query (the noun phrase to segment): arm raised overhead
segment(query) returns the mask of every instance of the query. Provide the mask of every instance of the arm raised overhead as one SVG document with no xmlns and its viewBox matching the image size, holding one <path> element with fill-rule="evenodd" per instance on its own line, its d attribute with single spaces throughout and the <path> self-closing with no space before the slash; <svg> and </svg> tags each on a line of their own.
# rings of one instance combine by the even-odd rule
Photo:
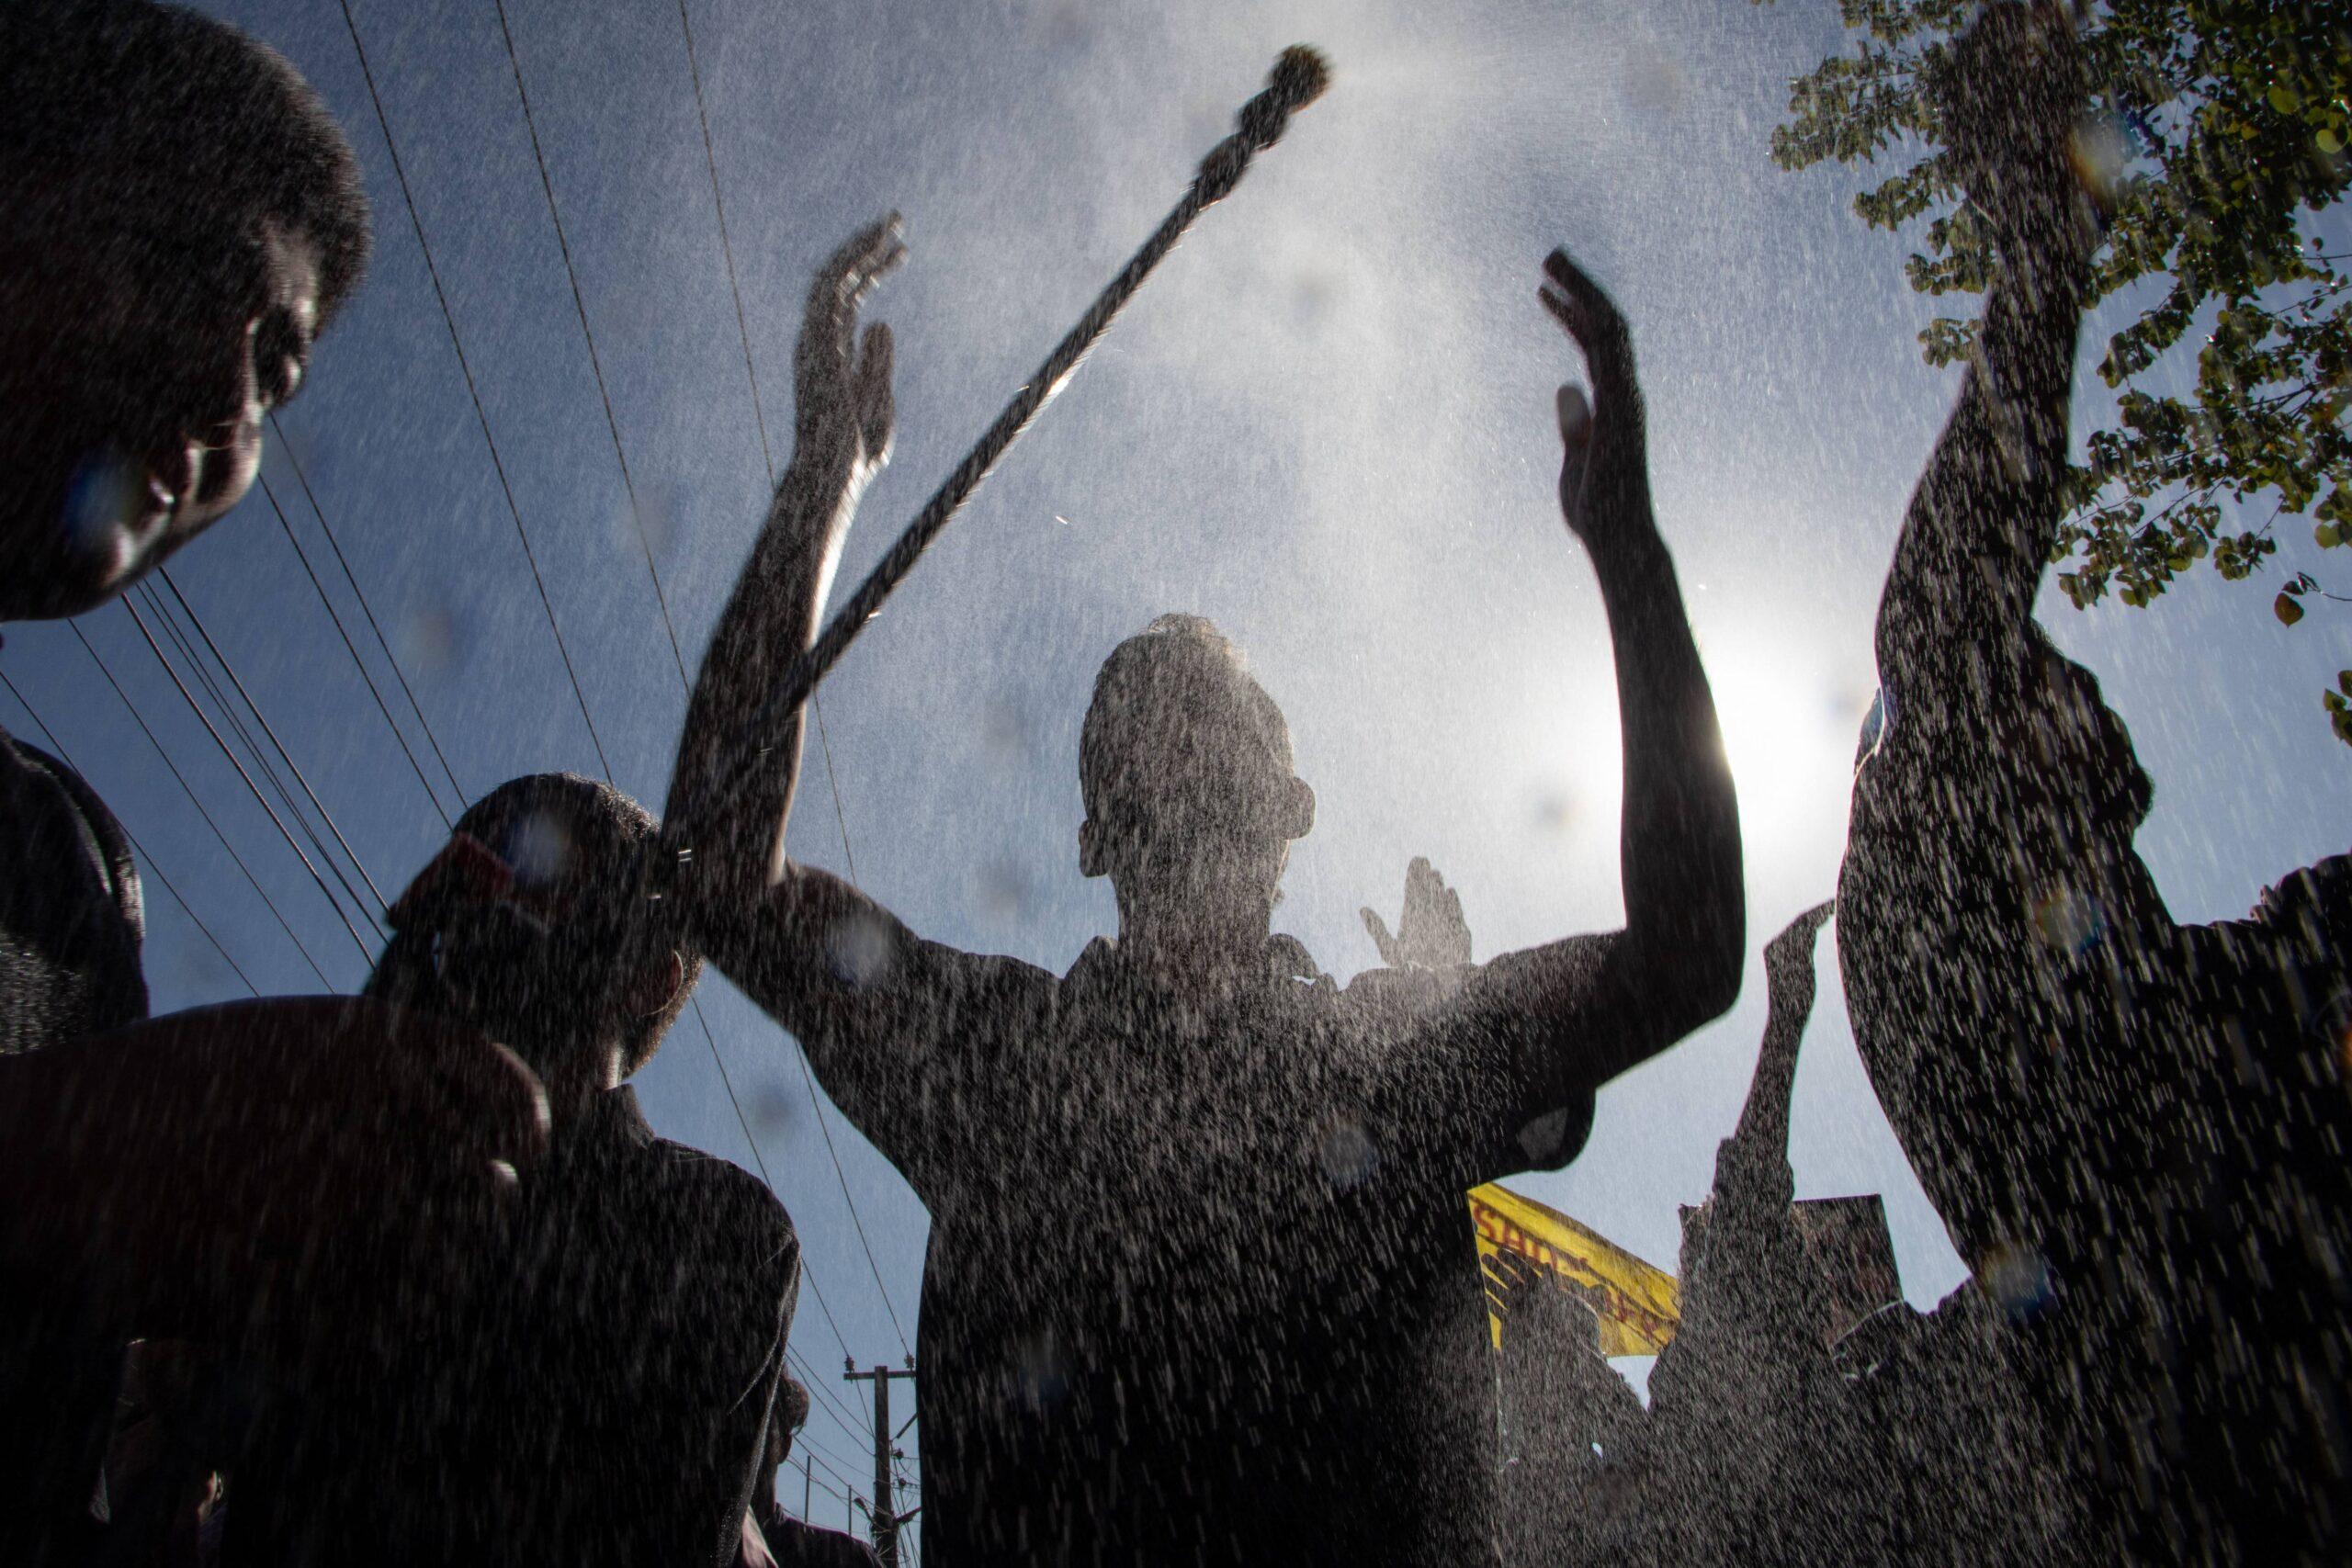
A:
<svg viewBox="0 0 2352 1568">
<path fill-rule="evenodd" d="M 1589 1100 L 1591 1091 L 1728 1009 L 1738 993 L 1744 946 L 1744 886 L 1736 801 L 1708 683 L 1686 618 L 1672 563 L 1651 513 L 1643 406 L 1627 324 L 1607 295 L 1562 251 L 1547 259 L 1541 299 L 1585 353 L 1594 397 L 1568 386 L 1557 397 L 1565 455 L 1559 491 L 1567 525 L 1591 554 L 1610 626 L 1617 678 L 1624 767 L 1621 859 L 1626 925 L 1616 932 L 1574 938 L 1504 955 L 1476 970 L 1421 1025 L 1407 1099 L 1469 1097 L 1475 1126 L 1458 1143 L 1476 1180 L 1546 1160 L 1521 1130 Z M 1421 1081 L 1422 1066 L 1453 1080 L 1453 1090 Z"/>
</svg>

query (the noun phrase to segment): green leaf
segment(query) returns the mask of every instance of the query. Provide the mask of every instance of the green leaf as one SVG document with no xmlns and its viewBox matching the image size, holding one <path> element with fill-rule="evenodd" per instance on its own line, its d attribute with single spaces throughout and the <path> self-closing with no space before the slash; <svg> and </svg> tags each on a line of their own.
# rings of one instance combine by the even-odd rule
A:
<svg viewBox="0 0 2352 1568">
<path fill-rule="evenodd" d="M 2246 581 L 2279 552 L 2276 520 L 2301 518 L 2323 551 L 2352 546 L 2352 270 L 2339 251 L 2352 191 L 2352 38 L 2335 18 L 2345 0 L 2110 0 L 2075 6 L 2094 105 L 2131 129 L 2129 152 L 2103 199 L 2101 243 L 2090 258 L 2088 306 L 2115 323 L 2089 357 L 2114 400 L 2075 405 L 2084 446 L 2064 476 L 2050 560 L 2069 602 L 2086 610 L 2109 595 L 2147 607 L 2208 561 L 2223 581 Z M 1785 121 L 1771 132 L 1770 155 L 1786 169 L 1838 162 L 1868 175 L 1854 209 L 1863 222 L 1909 238 L 1908 281 L 1922 295 L 1984 294 L 2016 258 L 2003 256 L 1947 147 L 1938 85 L 1980 0 L 1834 0 L 1852 43 L 1791 83 Z M 1922 356 L 1939 366 L 1965 358 L 1975 344 L 1976 312 L 1959 302 L 1919 335 Z M 2291 626 L 2314 586 L 2302 575 L 2274 589 L 2274 615 Z"/>
</svg>

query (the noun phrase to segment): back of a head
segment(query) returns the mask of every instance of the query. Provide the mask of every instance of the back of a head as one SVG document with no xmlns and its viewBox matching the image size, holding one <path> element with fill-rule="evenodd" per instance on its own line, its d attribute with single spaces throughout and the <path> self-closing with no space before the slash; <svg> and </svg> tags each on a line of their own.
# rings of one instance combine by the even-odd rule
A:
<svg viewBox="0 0 2352 1568">
<path fill-rule="evenodd" d="M 1107 825 L 1167 825 L 1219 828 L 1288 840 L 1304 834 L 1312 807 L 1300 818 L 1289 728 L 1278 707 L 1247 671 L 1236 648 L 1207 619 L 1189 615 L 1166 615 L 1115 647 L 1098 673 L 1080 738 L 1080 787 L 1089 821 Z"/>
<path fill-rule="evenodd" d="M 654 1012 L 616 1020 L 608 1015 L 618 991 L 654 952 L 656 937 L 641 906 L 638 877 L 640 857 L 658 834 L 658 822 L 642 806 L 606 784 L 569 773 L 528 775 L 503 784 L 469 807 L 453 827 L 453 837 L 479 841 L 512 878 L 512 897 L 546 928 L 544 940 L 493 947 L 512 964 L 538 964 L 548 974 L 514 976 L 514 994 L 558 998 L 573 1011 L 569 1026 L 619 1029 L 623 1077 L 648 1062 L 692 994 L 700 959 L 684 953 L 684 980 Z M 403 967 L 394 957 L 406 943 L 432 940 L 439 928 L 430 923 L 423 933 L 401 931 L 379 974 Z M 528 1032 L 517 1031 L 508 1042 L 531 1055 Z"/>
</svg>

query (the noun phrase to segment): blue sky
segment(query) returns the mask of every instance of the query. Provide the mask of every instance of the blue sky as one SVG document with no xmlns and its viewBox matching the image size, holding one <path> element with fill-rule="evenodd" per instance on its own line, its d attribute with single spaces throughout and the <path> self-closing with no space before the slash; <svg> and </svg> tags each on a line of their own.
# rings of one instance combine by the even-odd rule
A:
<svg viewBox="0 0 2352 1568">
<path fill-rule="evenodd" d="M 862 572 L 1166 208 L 1285 43 L 1326 47 L 1336 85 L 1183 245 L 824 688 L 840 809 L 813 748 L 792 833 L 795 854 L 857 877 L 925 935 L 1062 968 L 1114 918 L 1107 888 L 1075 874 L 1077 728 L 1094 668 L 1114 642 L 1169 609 L 1214 617 L 1286 711 L 1321 815 L 1296 852 L 1278 921 L 1341 977 L 1375 962 L 1357 907 L 1396 911 L 1408 858 L 1427 853 L 1461 891 L 1480 956 L 1615 921 L 1616 739 L 1606 637 L 1588 566 L 1557 521 L 1551 394 L 1577 360 L 1533 301 L 1540 258 L 1564 242 L 1618 295 L 1643 357 L 1659 513 L 1715 681 L 1746 808 L 1754 945 L 1834 887 L 1854 728 L 1872 687 L 1869 623 L 1904 502 L 1956 385 L 1919 362 L 1913 336 L 1933 310 L 1902 282 L 1904 244 L 1850 218 L 1854 175 L 1780 173 L 1765 153 L 1791 76 L 1839 44 L 1833 6 L 1668 0 L 1646 8 L 1525 3 L 917 4 L 688 0 L 761 391 L 779 462 L 789 446 L 789 354 L 808 273 L 854 227 L 901 209 L 911 259 L 870 309 L 898 333 L 899 445 L 865 504 L 843 573 Z M 525 771 L 601 771 L 542 612 L 335 0 L 207 4 L 289 54 L 348 128 L 376 206 L 376 261 L 283 423 L 468 797 Z M 488 421 L 617 783 L 658 805 L 683 702 L 491 0 L 351 0 Z M 508 0 L 507 13 L 655 559 L 691 665 L 762 515 L 764 477 L 675 5 Z M 2044 605 L 2054 636 L 2099 671 L 2159 784 L 2142 847 L 2180 919 L 2242 913 L 2264 882 L 2352 841 L 2351 755 L 2326 735 L 2316 695 L 2352 650 L 2325 608 L 2290 634 L 2257 592 L 2200 573 L 2150 612 Z M 260 492 L 174 568 L 179 583 L 387 893 L 424 863 L 443 830 Z M 862 1243 L 786 1038 L 715 980 L 703 999 L 745 1111 L 850 1350 L 864 1363 L 901 1353 L 876 1269 L 910 1339 L 926 1224 L 909 1190 L 828 1108 Z M 1737 1112 L 1762 1021 L 1755 966 L 1732 1015 L 1605 1091 L 1588 1153 L 1523 1189 L 1665 1265 Z M 65 626 L 11 627 L 3 667 L 263 991 L 319 987 Z M 1884 1192 L 1910 1298 L 1932 1303 L 1961 1273 L 1867 1089 L 1834 985 L 1826 985 L 1800 1072 L 1792 1142 L 1800 1195 Z M 356 986 L 363 959 L 115 606 L 81 624 L 338 989 Z M 746 1139 L 692 1016 L 638 1082 L 661 1132 L 751 1164 Z M 150 977 L 159 1010 L 243 993 L 162 888 L 150 887 Z M 264 472 L 428 767 L 434 766 L 276 446 Z M 805 1291 L 794 1345 L 828 1374 L 842 1348 Z M 810 1431 L 863 1485 L 860 1438 L 824 1415 Z"/>
</svg>

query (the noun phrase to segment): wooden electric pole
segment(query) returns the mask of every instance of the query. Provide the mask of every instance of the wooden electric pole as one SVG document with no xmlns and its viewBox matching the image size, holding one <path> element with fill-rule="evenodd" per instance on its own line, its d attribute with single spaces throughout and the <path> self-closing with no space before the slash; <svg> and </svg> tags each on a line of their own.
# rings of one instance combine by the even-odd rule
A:
<svg viewBox="0 0 2352 1568">
<path fill-rule="evenodd" d="M 889 1381 L 894 1378 L 911 1380 L 916 1376 L 911 1355 L 904 1371 L 877 1362 L 869 1371 L 857 1371 L 853 1362 L 845 1360 L 844 1381 L 869 1381 L 874 1384 L 875 1500 L 870 1515 L 872 1544 L 884 1568 L 900 1568 L 899 1528 L 904 1518 L 897 1511 L 892 1468 L 893 1437 L 889 1409 Z"/>
</svg>

